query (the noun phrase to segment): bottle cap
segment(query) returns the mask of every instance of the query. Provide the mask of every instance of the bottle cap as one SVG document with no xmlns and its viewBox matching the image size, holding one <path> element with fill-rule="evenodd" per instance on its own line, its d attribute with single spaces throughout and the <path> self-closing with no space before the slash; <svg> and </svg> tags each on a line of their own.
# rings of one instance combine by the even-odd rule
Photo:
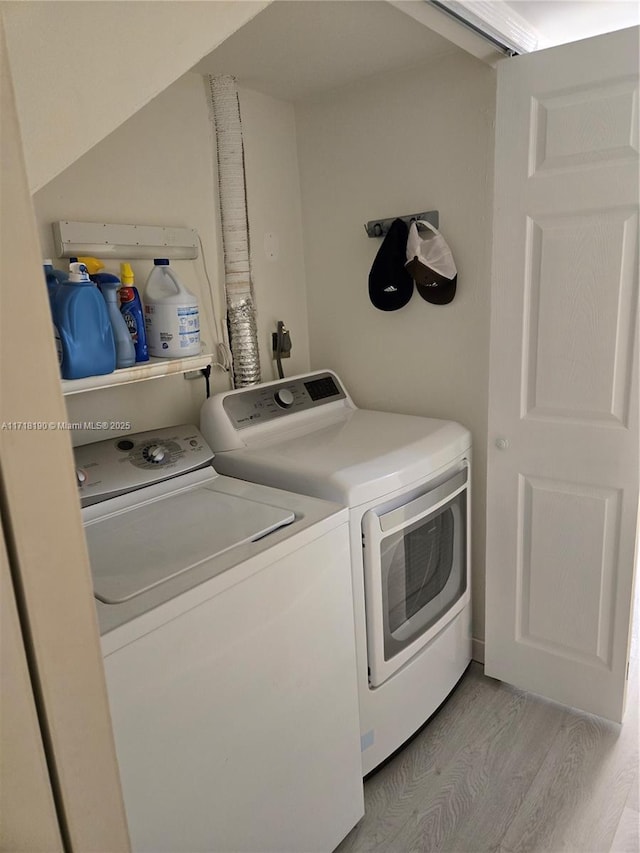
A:
<svg viewBox="0 0 640 853">
<path fill-rule="evenodd" d="M 46 258 L 47 259 L 43 259 L 42 264 L 43 262 L 43 266 L 53 266 L 53 264 L 52 259 Z"/>
<path fill-rule="evenodd" d="M 154 265 L 169 265 L 169 260 L 167 259 L 154 259 Z"/>
<path fill-rule="evenodd" d="M 69 281 L 75 283 L 84 283 L 91 284 L 87 268 L 84 263 L 76 262 L 70 263 Z"/>
<path fill-rule="evenodd" d="M 120 265 L 120 277 L 122 282 L 125 286 L 129 285 L 133 285 L 134 281 L 134 275 L 130 263 L 126 262 L 122 262 Z"/>
</svg>

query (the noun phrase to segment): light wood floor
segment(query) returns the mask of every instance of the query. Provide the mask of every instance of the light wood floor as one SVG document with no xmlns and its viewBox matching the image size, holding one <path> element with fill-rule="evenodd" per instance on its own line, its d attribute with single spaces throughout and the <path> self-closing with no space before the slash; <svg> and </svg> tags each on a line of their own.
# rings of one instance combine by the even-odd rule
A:
<svg viewBox="0 0 640 853">
<path fill-rule="evenodd" d="M 524 853 L 528 851 L 616 853 L 639 851 L 638 750 L 638 643 L 634 643 L 632 671 L 626 719 L 623 727 L 561 706 L 484 676 L 482 666 L 473 662 L 451 697 L 418 736 L 365 783 L 365 816 L 337 849 L 336 853 L 371 851 L 379 853 L 464 853 Z"/>
</svg>

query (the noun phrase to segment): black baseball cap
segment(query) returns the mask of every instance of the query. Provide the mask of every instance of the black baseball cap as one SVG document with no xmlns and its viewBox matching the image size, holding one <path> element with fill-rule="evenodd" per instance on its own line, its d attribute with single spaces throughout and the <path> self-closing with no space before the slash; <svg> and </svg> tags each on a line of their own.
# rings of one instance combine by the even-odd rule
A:
<svg viewBox="0 0 640 853">
<path fill-rule="evenodd" d="M 408 303 L 413 293 L 413 279 L 405 267 L 407 243 L 409 230 L 405 222 L 400 219 L 395 219 L 391 225 L 375 258 L 369 274 L 369 294 L 372 304 L 380 310 L 391 311 L 398 310 Z"/>
</svg>

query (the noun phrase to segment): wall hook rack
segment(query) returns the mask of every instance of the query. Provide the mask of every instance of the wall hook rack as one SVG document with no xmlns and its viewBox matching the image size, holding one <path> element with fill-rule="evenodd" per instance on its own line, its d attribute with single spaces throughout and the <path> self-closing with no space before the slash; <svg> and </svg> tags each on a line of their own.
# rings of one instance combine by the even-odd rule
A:
<svg viewBox="0 0 640 853">
<path fill-rule="evenodd" d="M 418 213 L 385 219 L 378 219 L 369 221 L 364 227 L 367 233 L 368 237 L 384 237 L 387 233 L 393 221 L 398 218 L 403 220 L 409 226 L 413 221 L 420 220 L 426 220 L 436 228 L 439 228 L 439 211 L 430 211 L 426 212 Z"/>
</svg>

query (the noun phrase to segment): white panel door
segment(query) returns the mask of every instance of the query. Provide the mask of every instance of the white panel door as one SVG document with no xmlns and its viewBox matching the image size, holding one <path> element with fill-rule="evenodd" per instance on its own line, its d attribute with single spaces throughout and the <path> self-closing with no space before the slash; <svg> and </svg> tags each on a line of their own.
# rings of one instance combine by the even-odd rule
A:
<svg viewBox="0 0 640 853">
<path fill-rule="evenodd" d="M 624 707 L 637 523 L 639 466 L 637 342 L 638 285 L 638 28 L 634 28 L 502 62 L 498 71 L 489 421 L 486 673 L 561 702 L 619 721 Z"/>
</svg>

